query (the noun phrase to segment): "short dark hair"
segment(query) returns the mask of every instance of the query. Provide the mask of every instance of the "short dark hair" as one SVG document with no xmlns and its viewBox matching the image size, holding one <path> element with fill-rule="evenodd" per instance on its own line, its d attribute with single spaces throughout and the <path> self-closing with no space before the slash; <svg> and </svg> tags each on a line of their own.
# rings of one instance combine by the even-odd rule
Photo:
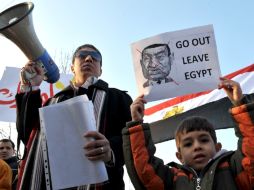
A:
<svg viewBox="0 0 254 190">
<path fill-rule="evenodd" d="M 176 145 L 179 151 L 180 143 L 180 135 L 184 133 L 188 133 L 194 131 L 207 131 L 211 136 L 211 137 L 216 145 L 217 141 L 217 139 L 215 130 L 213 126 L 206 118 L 198 116 L 191 116 L 193 117 L 189 117 L 181 122 L 177 127 L 175 134 L 175 137 Z"/>
<path fill-rule="evenodd" d="M 13 149 L 15 149 L 15 145 L 13 141 L 10 139 L 1 139 L 0 142 L 6 143 L 9 142 L 11 143 Z"/>
<path fill-rule="evenodd" d="M 155 47 L 165 46 L 168 52 L 168 56 L 172 55 L 171 54 L 171 52 L 168 44 L 162 44 L 158 43 L 160 44 L 154 44 L 147 46 L 142 50 L 141 57 L 143 60 L 143 55 L 145 50 L 148 49 L 157 48 Z"/>
<path fill-rule="evenodd" d="M 102 58 L 102 56 L 100 52 L 94 45 L 90 44 L 85 44 L 80 46 L 75 50 L 75 52 L 73 54 L 72 60 L 72 64 L 73 64 L 75 59 L 75 55 L 80 49 L 84 48 L 88 47 L 86 48 L 90 48 L 94 50 L 99 53 Z M 102 61 L 101 59 L 100 65 L 102 66 Z"/>
</svg>

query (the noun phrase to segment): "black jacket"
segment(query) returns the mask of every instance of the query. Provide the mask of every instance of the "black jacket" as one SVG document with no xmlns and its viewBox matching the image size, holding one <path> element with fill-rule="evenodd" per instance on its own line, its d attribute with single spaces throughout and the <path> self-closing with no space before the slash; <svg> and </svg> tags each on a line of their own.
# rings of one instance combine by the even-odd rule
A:
<svg viewBox="0 0 254 190">
<path fill-rule="evenodd" d="M 106 136 L 110 143 L 112 149 L 114 153 L 116 162 L 114 167 L 107 167 L 108 174 L 109 178 L 109 183 L 106 183 L 103 187 L 103 189 L 114 190 L 119 190 L 124 189 L 123 172 L 124 158 L 123 160 L 122 140 L 121 131 L 125 126 L 126 122 L 131 121 L 130 106 L 132 100 L 130 96 L 125 92 L 114 88 L 109 88 L 107 83 L 99 79 L 94 85 L 91 85 L 86 93 L 91 101 L 93 98 L 93 93 L 98 89 L 104 90 L 106 93 L 105 102 L 102 113 L 99 127 L 99 131 Z M 27 94 L 17 94 L 16 98 L 17 106 L 17 128 L 20 134 L 20 138 L 25 144 L 28 142 L 31 131 L 34 127 L 39 127 L 39 118 L 38 109 L 41 104 L 40 90 Z M 58 93 L 52 98 L 49 99 L 44 105 L 48 105 L 66 100 L 78 95 L 85 94 L 82 92 L 80 92 L 71 85 Z"/>
<path fill-rule="evenodd" d="M 18 158 L 15 156 L 14 156 L 4 161 L 11 167 L 12 171 L 12 189 L 14 190 L 16 189 L 18 173 Z"/>
</svg>

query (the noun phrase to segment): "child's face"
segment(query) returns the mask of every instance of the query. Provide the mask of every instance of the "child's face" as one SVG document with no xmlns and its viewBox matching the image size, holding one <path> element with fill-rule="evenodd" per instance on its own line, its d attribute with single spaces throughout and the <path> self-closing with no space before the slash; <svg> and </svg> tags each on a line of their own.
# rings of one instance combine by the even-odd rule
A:
<svg viewBox="0 0 254 190">
<path fill-rule="evenodd" d="M 215 144 L 210 135 L 207 131 L 201 131 L 203 130 L 199 131 L 194 131 L 186 133 L 182 133 L 179 137 L 180 146 L 180 150 L 176 154 L 177 157 L 181 163 L 187 165 L 191 167 L 197 171 L 199 171 L 203 169 L 211 158 L 221 149 L 221 144 L 219 143 Z"/>
</svg>

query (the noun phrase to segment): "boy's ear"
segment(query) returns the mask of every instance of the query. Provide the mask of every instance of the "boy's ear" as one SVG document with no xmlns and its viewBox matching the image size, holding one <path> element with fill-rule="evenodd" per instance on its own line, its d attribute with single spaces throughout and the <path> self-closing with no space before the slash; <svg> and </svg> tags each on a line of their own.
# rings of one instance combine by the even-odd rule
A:
<svg viewBox="0 0 254 190">
<path fill-rule="evenodd" d="M 71 66 L 71 70 L 73 73 L 74 74 L 75 74 L 74 69 L 73 63 Z"/>
<path fill-rule="evenodd" d="M 217 144 L 216 142 L 215 149 L 216 147 L 216 152 L 220 151 L 222 149 L 222 145 L 219 141 Z"/>
<path fill-rule="evenodd" d="M 176 152 L 176 156 L 179 161 L 183 164 L 184 162 L 182 158 L 182 156 L 180 152 Z"/>
</svg>

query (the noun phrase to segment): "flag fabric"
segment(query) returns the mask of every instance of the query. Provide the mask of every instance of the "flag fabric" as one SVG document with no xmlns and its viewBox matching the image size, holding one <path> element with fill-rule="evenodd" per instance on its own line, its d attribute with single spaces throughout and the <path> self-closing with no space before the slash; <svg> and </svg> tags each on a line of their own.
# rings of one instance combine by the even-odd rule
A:
<svg viewBox="0 0 254 190">
<path fill-rule="evenodd" d="M 153 139 L 155 143 L 157 143 L 172 139 L 174 138 L 174 132 L 178 124 L 184 119 L 189 116 L 202 116 L 207 118 L 215 127 L 215 129 L 224 129 L 234 127 L 234 123 L 228 111 L 232 105 L 225 93 L 221 88 L 221 90 L 215 89 L 216 90 L 209 91 L 186 95 L 170 99 L 164 102 L 151 107 L 146 109 L 145 112 L 144 122 L 147 122 L 151 124 L 151 130 Z M 247 97 L 254 101 L 254 87 L 253 83 L 254 79 L 254 64 L 246 67 L 225 76 L 225 77 L 236 81 L 240 83 L 243 92 Z"/>
</svg>

